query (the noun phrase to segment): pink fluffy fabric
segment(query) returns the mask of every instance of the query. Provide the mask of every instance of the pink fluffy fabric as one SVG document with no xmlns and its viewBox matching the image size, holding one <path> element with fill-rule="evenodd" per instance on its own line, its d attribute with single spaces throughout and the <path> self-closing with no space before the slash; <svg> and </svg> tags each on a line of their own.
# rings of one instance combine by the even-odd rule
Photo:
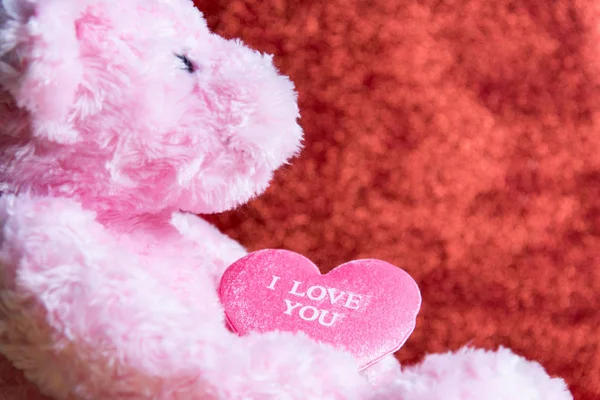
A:
<svg viewBox="0 0 600 400">
<path fill-rule="evenodd" d="M 293 83 L 276 71 L 270 57 L 210 33 L 200 12 L 187 0 L 0 0 L 0 205 L 0 351 L 44 392 L 57 399 L 403 399 L 484 399 L 563 400 L 572 399 L 562 380 L 549 377 L 537 363 L 527 361 L 503 349 L 493 353 L 466 349 L 457 353 L 430 356 L 418 367 L 401 369 L 392 355 L 361 374 L 353 357 L 338 349 L 315 342 L 302 333 L 276 332 L 238 337 L 227 329 L 216 289 L 224 268 L 245 254 L 244 248 L 193 213 L 212 213 L 234 207 L 265 191 L 273 172 L 299 151 L 302 135 Z"/>
</svg>

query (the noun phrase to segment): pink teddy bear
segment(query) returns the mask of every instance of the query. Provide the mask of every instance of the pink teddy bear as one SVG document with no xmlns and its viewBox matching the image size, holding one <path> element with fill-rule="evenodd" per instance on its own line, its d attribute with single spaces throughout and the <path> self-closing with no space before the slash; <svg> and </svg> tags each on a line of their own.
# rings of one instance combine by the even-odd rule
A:
<svg viewBox="0 0 600 400">
<path fill-rule="evenodd" d="M 275 70 L 271 58 L 209 32 L 203 17 L 190 0 L 0 0 L 0 325 L 0 351 L 46 394 L 58 399 L 330 399 L 561 400 L 572 399 L 562 380 L 550 378 L 540 365 L 525 360 L 504 349 L 494 352 L 469 349 L 427 357 L 421 365 L 402 369 L 392 355 L 360 374 L 353 357 L 334 347 L 315 342 L 302 333 L 276 332 L 240 337 L 228 331 L 216 289 L 224 269 L 245 254 L 243 247 L 194 214 L 220 212 L 246 202 L 266 188 L 274 171 L 299 151 L 302 136 L 293 84 Z"/>
</svg>

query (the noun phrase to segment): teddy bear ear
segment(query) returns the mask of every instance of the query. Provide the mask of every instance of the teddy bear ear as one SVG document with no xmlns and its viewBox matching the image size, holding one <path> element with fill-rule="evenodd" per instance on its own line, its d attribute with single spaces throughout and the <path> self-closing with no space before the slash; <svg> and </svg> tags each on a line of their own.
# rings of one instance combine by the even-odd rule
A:
<svg viewBox="0 0 600 400">
<path fill-rule="evenodd" d="M 87 2 L 86 0 L 0 0 L 0 84 L 4 90 L 9 92 L 18 106 L 30 112 L 33 135 L 61 143 L 69 143 L 76 140 L 76 132 L 70 127 L 69 116 L 77 89 L 82 78 L 82 67 L 76 29 L 76 22 Z"/>
</svg>

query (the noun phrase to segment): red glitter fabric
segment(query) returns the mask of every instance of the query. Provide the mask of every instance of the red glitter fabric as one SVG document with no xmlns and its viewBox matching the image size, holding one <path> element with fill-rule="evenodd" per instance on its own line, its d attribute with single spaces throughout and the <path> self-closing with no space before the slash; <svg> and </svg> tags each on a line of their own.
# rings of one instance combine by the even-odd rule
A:
<svg viewBox="0 0 600 400">
<path fill-rule="evenodd" d="M 219 226 L 253 250 L 269 247 L 291 249 L 309 257 L 326 271 L 352 258 L 377 257 L 402 267 L 416 279 L 422 290 L 423 306 L 416 330 L 398 356 L 405 363 L 418 362 L 426 353 L 453 350 L 467 344 L 488 348 L 507 346 L 525 357 L 539 361 L 550 374 L 564 376 L 577 400 L 600 399 L 600 128 L 600 4 L 593 0 L 546 2 L 527 0 L 464 1 L 320 0 L 203 0 L 196 3 L 207 15 L 210 26 L 225 37 L 239 37 L 257 49 L 275 54 L 276 65 L 296 83 L 306 137 L 304 153 L 279 174 L 267 194 L 240 210 L 218 217 Z"/>
<path fill-rule="evenodd" d="M 414 277 L 422 289 L 423 307 L 414 333 L 397 355 L 404 364 L 418 362 L 426 353 L 453 350 L 467 344 L 488 348 L 507 346 L 523 356 L 539 361 L 552 375 L 564 376 L 577 400 L 600 399 L 600 105 L 600 4 L 591 0 L 544 2 L 529 0 L 411 0 L 201 0 L 196 3 L 206 13 L 210 26 L 225 37 L 239 37 L 256 49 L 274 54 L 276 63 L 297 85 L 306 138 L 304 153 L 279 173 L 267 193 L 240 210 L 209 218 L 253 251 L 267 247 L 291 249 L 309 257 L 327 271 L 348 259 L 377 257 L 402 267 Z M 0 399 L 38 399 L 20 376 L 0 361 Z"/>
</svg>

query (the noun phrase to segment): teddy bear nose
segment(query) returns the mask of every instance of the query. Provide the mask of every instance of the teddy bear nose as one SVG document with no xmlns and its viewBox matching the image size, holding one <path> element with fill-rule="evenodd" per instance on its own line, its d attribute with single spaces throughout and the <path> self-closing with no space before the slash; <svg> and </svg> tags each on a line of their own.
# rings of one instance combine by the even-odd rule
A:
<svg viewBox="0 0 600 400">
<path fill-rule="evenodd" d="M 247 48 L 240 41 L 222 40 L 219 61 L 213 64 L 212 73 L 213 92 L 219 100 L 214 109 L 227 127 L 225 131 L 227 145 L 236 150 L 260 157 L 272 168 L 276 168 L 297 152 L 302 136 L 302 131 L 297 122 L 299 115 L 296 92 L 293 83 L 279 72 L 273 63 L 273 57 Z"/>
</svg>

